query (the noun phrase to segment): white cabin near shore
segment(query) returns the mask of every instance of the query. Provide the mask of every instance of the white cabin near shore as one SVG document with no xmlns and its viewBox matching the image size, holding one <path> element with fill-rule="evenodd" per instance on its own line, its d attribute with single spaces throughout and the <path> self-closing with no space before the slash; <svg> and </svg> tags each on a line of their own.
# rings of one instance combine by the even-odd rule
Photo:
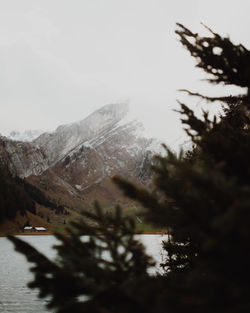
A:
<svg viewBox="0 0 250 313">
<path fill-rule="evenodd" d="M 41 232 L 46 231 L 48 230 L 44 227 L 39 227 L 25 226 L 23 230 L 25 231 L 23 232 L 34 232 L 32 231 Z"/>
<path fill-rule="evenodd" d="M 44 227 L 34 227 L 34 230 L 39 232 L 41 231 L 45 231 L 48 230 Z"/>
<path fill-rule="evenodd" d="M 24 231 L 31 232 L 29 231 L 33 231 L 33 227 L 31 226 L 25 226 L 24 229 Z"/>
</svg>

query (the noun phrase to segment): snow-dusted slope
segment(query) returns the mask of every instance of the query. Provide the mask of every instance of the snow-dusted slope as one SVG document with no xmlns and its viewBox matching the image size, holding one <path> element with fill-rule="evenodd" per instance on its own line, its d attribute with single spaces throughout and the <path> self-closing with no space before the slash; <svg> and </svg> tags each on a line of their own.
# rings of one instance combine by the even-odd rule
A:
<svg viewBox="0 0 250 313">
<path fill-rule="evenodd" d="M 43 134 L 31 142 L 15 141 L 14 138 L 25 139 L 17 134 L 12 134 L 12 139 L 0 136 L 0 165 L 8 169 L 14 176 L 25 177 L 29 183 L 33 185 L 58 204 L 74 209 L 78 209 L 91 204 L 95 198 L 109 205 L 126 201 L 119 190 L 113 185 L 110 179 L 113 175 L 121 175 L 131 180 L 147 184 L 151 182 L 151 173 L 149 169 L 154 154 L 160 152 L 161 146 L 159 142 L 147 135 L 142 124 L 129 113 L 128 104 L 109 104 L 94 112 L 86 118 L 78 122 L 60 126 L 53 132 Z"/>
<path fill-rule="evenodd" d="M 0 163 L 5 164 L 15 176 L 26 177 L 32 175 L 39 175 L 48 169 L 52 172 L 68 185 L 72 186 L 75 190 L 82 191 L 116 174 L 138 178 L 142 181 L 146 181 L 148 177 L 147 172 L 153 154 L 158 153 L 160 149 L 160 143 L 147 135 L 142 124 L 129 114 L 129 108 L 127 104 L 109 104 L 94 112 L 86 118 L 78 122 L 60 126 L 53 132 L 43 134 L 31 142 L 14 141 L 2 136 L 0 142 Z M 12 138 L 20 138 L 20 134 L 12 133 Z"/>
<path fill-rule="evenodd" d="M 38 175 L 43 173 L 48 167 L 48 160 L 43 150 L 35 146 L 28 142 L 14 141 L 9 139 L 5 137 L 0 137 L 0 165 L 6 168 L 15 176 L 23 177 L 27 177 L 31 175 Z"/>
<path fill-rule="evenodd" d="M 102 131 L 111 127 L 117 122 L 127 115 L 128 111 L 128 104 L 112 104 L 106 105 L 100 109 L 94 112 L 86 118 L 78 122 L 64 125 L 60 126 L 53 132 L 49 133 L 45 133 L 38 137 L 33 143 L 40 147 L 42 147 L 46 152 L 50 161 L 50 164 L 54 164 L 57 161 L 64 157 L 69 151 L 73 149 L 78 145 L 85 141 L 90 140 Z"/>
<path fill-rule="evenodd" d="M 73 149 L 55 164 L 54 171 L 63 179 L 79 190 L 84 190 L 93 185 L 99 183 L 103 180 L 115 174 L 120 174 L 139 178 L 143 176 L 143 171 L 149 164 L 148 162 L 152 157 L 155 152 L 152 148 L 157 146 L 156 140 L 145 136 L 145 131 L 142 124 L 132 117 L 127 114 L 128 110 L 123 108 L 123 115 L 119 111 L 120 107 L 112 105 L 112 111 L 116 111 L 117 115 L 110 114 L 109 110 L 111 107 L 103 107 L 100 112 L 96 111 L 92 117 L 95 121 L 95 115 L 100 116 L 104 111 L 107 118 L 104 125 L 100 123 L 97 130 Z"/>
</svg>

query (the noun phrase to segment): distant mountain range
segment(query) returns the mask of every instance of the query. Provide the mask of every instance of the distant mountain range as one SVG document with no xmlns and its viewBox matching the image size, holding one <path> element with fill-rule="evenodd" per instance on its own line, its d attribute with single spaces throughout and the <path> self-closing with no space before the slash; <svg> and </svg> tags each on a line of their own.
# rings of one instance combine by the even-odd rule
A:
<svg viewBox="0 0 250 313">
<path fill-rule="evenodd" d="M 43 132 L 39 130 L 28 130 L 23 132 L 15 131 L 11 131 L 9 135 L 7 137 L 10 139 L 17 141 L 21 141 L 30 142 L 32 141 L 41 135 Z"/>
<path fill-rule="evenodd" d="M 138 182 L 145 183 L 149 182 L 151 174 L 149 168 L 153 155 L 161 150 L 159 141 L 146 135 L 142 123 L 130 116 L 128 104 L 107 104 L 79 122 L 59 126 L 55 131 L 43 133 L 29 131 L 22 134 L 13 131 L 9 137 L 0 136 L 0 165 L 5 168 L 14 176 L 20 177 L 55 201 L 67 207 L 79 207 L 88 204 L 95 198 L 107 203 L 113 203 L 122 197 L 120 193 L 111 186 L 110 179 L 113 175 L 121 175 Z"/>
</svg>

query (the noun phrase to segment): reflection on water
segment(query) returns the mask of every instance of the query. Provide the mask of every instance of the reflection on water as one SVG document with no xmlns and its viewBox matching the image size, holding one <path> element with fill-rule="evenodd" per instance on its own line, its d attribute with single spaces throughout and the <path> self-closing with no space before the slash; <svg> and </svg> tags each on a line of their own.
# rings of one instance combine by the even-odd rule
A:
<svg viewBox="0 0 250 313">
<path fill-rule="evenodd" d="M 0 312 L 23 313 L 39 313 L 52 312 L 45 308 L 46 300 L 37 298 L 38 290 L 31 289 L 27 287 L 27 283 L 32 280 L 32 274 L 28 269 L 33 266 L 26 261 L 25 257 L 19 253 L 15 252 L 12 243 L 5 238 L 0 238 Z M 56 242 L 56 239 L 52 236 L 22 236 L 23 239 L 31 244 L 48 257 L 53 258 L 56 252 L 52 247 Z M 157 268 L 159 269 L 159 263 L 162 262 L 161 243 L 164 237 L 160 235 L 136 235 L 145 245 L 147 252 L 157 260 L 158 264 Z M 155 269 L 151 269 L 150 272 L 156 271 Z"/>
</svg>

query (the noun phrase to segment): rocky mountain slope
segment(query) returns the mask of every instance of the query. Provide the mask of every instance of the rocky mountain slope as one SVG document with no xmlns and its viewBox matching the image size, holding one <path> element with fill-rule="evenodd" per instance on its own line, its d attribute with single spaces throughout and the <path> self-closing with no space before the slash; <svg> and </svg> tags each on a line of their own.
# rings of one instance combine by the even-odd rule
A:
<svg viewBox="0 0 250 313">
<path fill-rule="evenodd" d="M 79 191 L 84 190 L 93 185 L 98 183 L 104 179 L 115 174 L 120 174 L 128 176 L 134 176 L 139 177 L 140 172 L 145 164 L 144 163 L 145 160 L 152 151 L 148 150 L 153 140 L 138 136 L 138 130 L 143 126 L 135 121 L 131 121 L 131 122 L 124 124 L 118 122 L 112 127 L 105 128 L 89 140 L 85 141 L 70 151 L 70 152 L 54 165 L 53 169 L 57 174 L 61 178 Z"/>
<path fill-rule="evenodd" d="M 44 150 L 33 144 L 28 142 L 14 141 L 0 135 L 0 165 L 4 167 L 14 176 L 18 176 L 22 178 L 27 177 L 31 175 L 38 175 L 43 173 L 48 167 L 48 159 L 44 151 Z"/>
<path fill-rule="evenodd" d="M 46 133 L 43 134 L 36 139 L 35 139 L 33 143 L 46 151 L 50 164 L 53 164 L 62 158 L 69 152 L 80 144 L 92 139 L 93 138 L 100 135 L 104 131 L 113 127 L 117 122 L 121 120 L 127 115 L 128 111 L 128 104 L 111 104 L 105 106 L 98 110 L 94 112 L 86 118 L 78 122 L 73 123 L 59 126 L 54 132 Z"/>
<path fill-rule="evenodd" d="M 160 148 L 160 143 L 153 139 L 145 136 L 143 125 L 129 115 L 129 109 L 127 104 L 109 104 L 94 112 L 86 118 L 78 122 L 60 126 L 53 132 L 43 134 L 30 142 L 15 141 L 5 137 L 0 137 L 0 163 L 10 171 L 12 175 L 24 178 L 33 185 L 58 204 L 62 204 L 68 207 L 80 206 L 90 199 L 101 197 L 103 201 L 114 202 L 122 196 L 110 186 L 110 177 L 118 174 L 142 183 L 147 183 L 150 179 L 149 166 L 153 156 Z"/>
</svg>

